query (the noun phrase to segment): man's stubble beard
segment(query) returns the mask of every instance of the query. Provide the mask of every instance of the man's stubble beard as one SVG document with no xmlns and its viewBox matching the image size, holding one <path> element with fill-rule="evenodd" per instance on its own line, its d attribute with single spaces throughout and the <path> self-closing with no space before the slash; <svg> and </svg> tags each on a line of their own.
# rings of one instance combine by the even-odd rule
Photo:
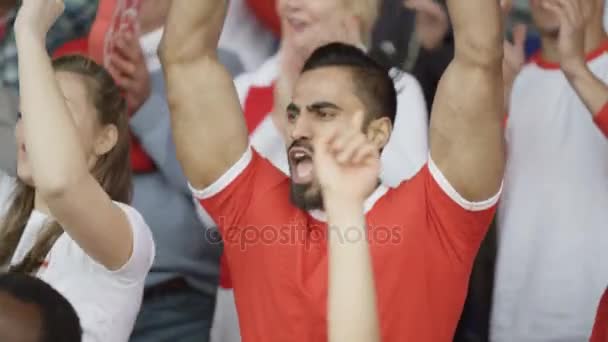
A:
<svg viewBox="0 0 608 342">
<path fill-rule="evenodd" d="M 295 184 L 291 181 L 290 188 L 290 199 L 292 204 L 298 208 L 308 211 L 311 210 L 321 210 L 324 208 L 322 195 L 319 191 L 313 194 L 307 194 L 313 190 L 311 189 L 312 185 L 308 184 Z"/>
</svg>

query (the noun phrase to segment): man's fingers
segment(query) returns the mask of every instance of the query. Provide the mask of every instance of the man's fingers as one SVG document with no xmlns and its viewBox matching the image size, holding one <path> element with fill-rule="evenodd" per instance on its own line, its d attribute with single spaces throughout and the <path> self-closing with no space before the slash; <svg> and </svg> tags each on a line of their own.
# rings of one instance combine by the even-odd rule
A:
<svg viewBox="0 0 608 342">
<path fill-rule="evenodd" d="M 371 159 L 379 157 L 379 153 L 377 147 L 370 143 L 366 143 L 359 149 L 356 152 L 352 157 L 351 162 L 356 165 L 363 164 L 367 163 Z"/>
<path fill-rule="evenodd" d="M 335 135 L 335 136 L 332 142 L 331 140 L 331 149 L 332 153 L 339 153 L 346 148 L 350 141 L 356 137 L 357 134 L 358 133 L 350 130 L 343 130 Z"/>
<path fill-rule="evenodd" d="M 337 128 L 332 129 L 320 132 L 312 142 L 315 154 L 320 153 L 326 154 L 331 147 L 331 145 L 336 138 L 337 134 Z"/>
<path fill-rule="evenodd" d="M 349 139 L 347 143 L 343 147 L 343 148 L 335 151 L 335 156 L 337 161 L 342 164 L 347 164 L 351 163 L 351 160 L 360 148 L 361 149 L 367 142 L 367 141 L 364 135 L 360 133 L 360 134 L 354 136 Z"/>
</svg>

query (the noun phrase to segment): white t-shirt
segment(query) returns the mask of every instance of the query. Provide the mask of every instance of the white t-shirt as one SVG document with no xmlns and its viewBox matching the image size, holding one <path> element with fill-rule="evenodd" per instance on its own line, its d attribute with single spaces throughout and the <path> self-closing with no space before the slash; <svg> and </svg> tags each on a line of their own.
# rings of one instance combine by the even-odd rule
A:
<svg viewBox="0 0 608 342">
<path fill-rule="evenodd" d="M 84 333 L 82 342 L 124 342 L 128 341 L 141 305 L 145 278 L 152 265 L 155 252 L 154 242 L 150 230 L 140 214 L 128 205 L 116 203 L 126 214 L 133 230 L 133 252 L 129 261 L 119 271 L 109 271 L 91 258 L 66 234 L 61 235 L 49 252 L 43 265 L 36 275 L 54 288 L 70 302 L 78 314 Z M 20 262 L 33 246 L 48 217 L 41 212 L 33 211 L 11 262 L 12 265 Z M 0 173 L 0 215 L 4 215 L 10 204 L 10 194 L 14 185 L 14 179 Z"/>
<path fill-rule="evenodd" d="M 594 123 L 592 116 L 560 70 L 535 62 L 525 66 L 514 85 L 506 132 L 508 155 L 503 194 L 498 213 L 499 242 L 491 330 L 492 342 L 588 341 L 591 331 L 598 302 L 608 283 L 608 140 Z M 608 81 L 608 54 L 604 53 L 589 62 L 590 70 L 603 81 Z"/>
</svg>

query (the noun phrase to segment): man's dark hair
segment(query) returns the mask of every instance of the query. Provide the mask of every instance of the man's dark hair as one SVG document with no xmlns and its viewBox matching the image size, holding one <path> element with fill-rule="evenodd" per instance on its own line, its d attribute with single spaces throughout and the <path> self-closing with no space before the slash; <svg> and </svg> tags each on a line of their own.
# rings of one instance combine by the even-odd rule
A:
<svg viewBox="0 0 608 342">
<path fill-rule="evenodd" d="M 18 300 L 28 304 L 33 304 L 39 307 L 42 324 L 41 338 L 40 342 L 81 342 L 82 338 L 82 330 L 80 325 L 80 321 L 73 307 L 63 296 L 50 286 L 41 280 L 27 275 L 15 273 L 0 274 L 0 291 L 8 294 Z"/>
<path fill-rule="evenodd" d="M 356 94 L 361 100 L 368 110 L 369 119 L 376 119 L 382 117 L 388 117 L 394 125 L 397 108 L 397 94 L 393 80 L 389 74 L 389 69 L 382 66 L 371 58 L 362 50 L 354 46 L 341 43 L 331 43 L 317 49 L 306 62 L 301 73 L 325 67 L 343 67 L 350 68 Z"/>
</svg>

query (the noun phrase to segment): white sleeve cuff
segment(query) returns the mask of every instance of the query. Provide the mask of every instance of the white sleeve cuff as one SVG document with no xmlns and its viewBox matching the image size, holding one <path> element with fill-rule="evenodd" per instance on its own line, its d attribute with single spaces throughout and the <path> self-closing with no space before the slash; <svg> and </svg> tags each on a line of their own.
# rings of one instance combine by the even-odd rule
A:
<svg viewBox="0 0 608 342">
<path fill-rule="evenodd" d="M 248 146 L 241 158 L 217 180 L 205 189 L 201 190 L 195 188 L 189 183 L 188 185 L 194 197 L 200 200 L 211 198 L 227 188 L 247 167 L 250 163 L 253 155 L 251 146 Z"/>
<path fill-rule="evenodd" d="M 492 197 L 486 200 L 478 202 L 472 202 L 467 200 L 457 192 L 434 162 L 429 154 L 428 163 L 429 171 L 434 179 L 443 191 L 447 195 L 456 203 L 464 209 L 468 211 L 481 211 L 486 210 L 496 205 L 502 192 L 503 185 L 501 184 L 500 190 Z"/>
</svg>

